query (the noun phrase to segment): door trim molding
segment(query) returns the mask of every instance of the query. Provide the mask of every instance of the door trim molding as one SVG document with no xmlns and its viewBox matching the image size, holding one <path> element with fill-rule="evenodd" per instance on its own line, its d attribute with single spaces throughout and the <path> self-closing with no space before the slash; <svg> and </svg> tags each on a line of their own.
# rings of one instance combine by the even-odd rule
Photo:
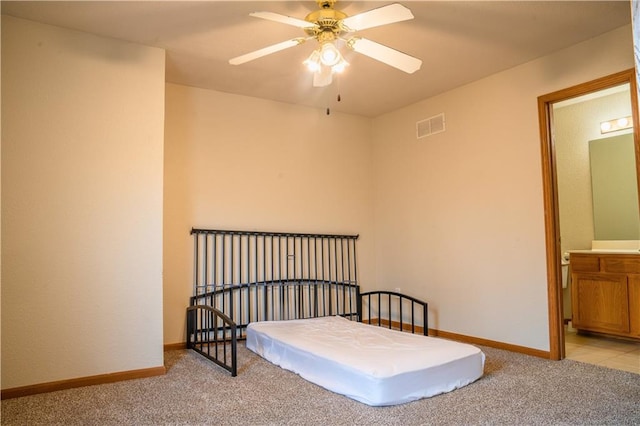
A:
<svg viewBox="0 0 640 426">
<path fill-rule="evenodd" d="M 555 149 L 551 126 L 552 122 L 552 113 L 551 104 L 626 83 L 630 84 L 631 107 L 634 124 L 634 133 L 637 180 L 640 189 L 640 123 L 638 111 L 637 86 L 634 69 L 630 69 L 538 97 L 538 108 L 542 164 L 546 253 L 550 349 L 550 359 L 559 360 L 565 358 L 564 333 L 564 325 L 562 307 L 561 267 L 560 262 L 560 240 Z"/>
</svg>

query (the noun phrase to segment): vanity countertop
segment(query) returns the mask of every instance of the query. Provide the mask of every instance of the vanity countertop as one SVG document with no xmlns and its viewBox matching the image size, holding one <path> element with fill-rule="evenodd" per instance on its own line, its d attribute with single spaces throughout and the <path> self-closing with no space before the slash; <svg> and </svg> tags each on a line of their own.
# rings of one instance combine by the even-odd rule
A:
<svg viewBox="0 0 640 426">
<path fill-rule="evenodd" d="M 569 253 L 596 254 L 640 254 L 640 240 L 593 240 L 591 249 L 587 249 L 569 250 Z"/>
<path fill-rule="evenodd" d="M 640 255 L 640 249 L 585 249 L 583 250 L 570 250 L 569 253 L 584 254 L 623 254 Z"/>
</svg>

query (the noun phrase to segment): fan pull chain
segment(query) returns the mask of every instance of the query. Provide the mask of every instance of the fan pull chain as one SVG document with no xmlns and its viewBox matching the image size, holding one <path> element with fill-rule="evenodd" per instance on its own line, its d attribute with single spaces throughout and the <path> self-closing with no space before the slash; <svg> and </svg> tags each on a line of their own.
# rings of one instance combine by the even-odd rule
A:
<svg viewBox="0 0 640 426">
<path fill-rule="evenodd" d="M 337 95 L 337 102 L 341 102 L 341 96 L 339 92 Z M 330 115 L 330 109 L 328 106 L 326 109 L 326 115 Z"/>
</svg>

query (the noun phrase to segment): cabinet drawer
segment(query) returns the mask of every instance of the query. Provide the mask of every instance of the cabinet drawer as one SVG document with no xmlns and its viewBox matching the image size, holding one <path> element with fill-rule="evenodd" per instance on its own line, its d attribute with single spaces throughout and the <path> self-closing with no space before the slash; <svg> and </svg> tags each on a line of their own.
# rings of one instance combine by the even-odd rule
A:
<svg viewBox="0 0 640 426">
<path fill-rule="evenodd" d="M 570 267 L 573 272 L 600 272 L 600 260 L 599 256 L 594 255 L 590 255 L 570 254 Z"/>
<path fill-rule="evenodd" d="M 640 273 L 640 255 L 628 255 L 626 256 L 618 256 L 612 257 L 604 256 L 600 259 L 602 259 L 603 272 L 620 273 Z"/>
</svg>

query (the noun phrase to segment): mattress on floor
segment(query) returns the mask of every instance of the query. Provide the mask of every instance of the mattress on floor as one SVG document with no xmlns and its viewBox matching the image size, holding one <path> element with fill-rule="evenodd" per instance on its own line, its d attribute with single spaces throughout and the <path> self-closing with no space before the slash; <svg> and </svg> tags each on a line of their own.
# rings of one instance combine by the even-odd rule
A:
<svg viewBox="0 0 640 426">
<path fill-rule="evenodd" d="M 474 346 L 442 339 L 397 331 L 353 321 L 337 316 L 298 320 L 254 322 L 248 325 L 246 347 L 269 361 L 329 390 L 372 406 L 396 405 L 451 391 L 469 384 L 482 376 L 485 358 L 484 352 Z"/>
</svg>

